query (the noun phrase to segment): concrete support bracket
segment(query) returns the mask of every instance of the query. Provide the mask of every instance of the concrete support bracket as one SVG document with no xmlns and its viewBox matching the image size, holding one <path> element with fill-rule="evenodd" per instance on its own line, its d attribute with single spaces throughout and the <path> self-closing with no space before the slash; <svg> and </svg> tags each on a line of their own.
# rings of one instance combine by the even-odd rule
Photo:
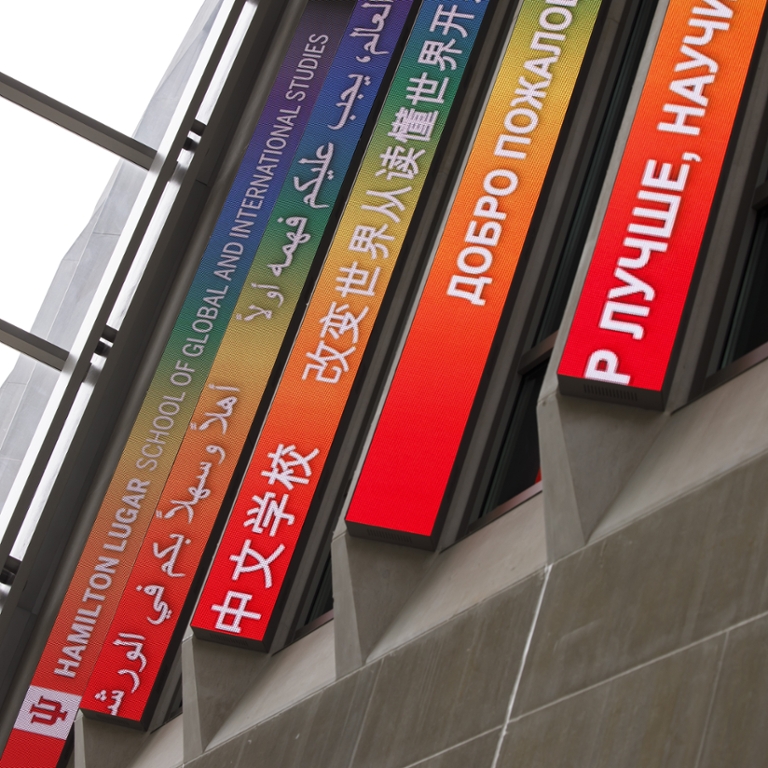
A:
<svg viewBox="0 0 768 768">
<path fill-rule="evenodd" d="M 267 665 L 270 657 L 265 654 L 201 640 L 193 636 L 190 630 L 182 642 L 182 677 L 184 712 L 184 761 L 188 762 L 201 755 L 246 692 L 252 687 Z"/>
<path fill-rule="evenodd" d="M 434 561 L 436 555 L 425 551 L 350 537 L 342 520 L 336 531 L 332 546 L 335 638 L 337 677 L 342 677 L 363 666 L 368 656 L 391 622 L 396 616 Z"/>
<path fill-rule="evenodd" d="M 564 396 L 555 390 L 541 397 L 537 408 L 544 494 L 548 561 L 553 562 L 585 545 L 612 502 L 634 472 L 661 431 L 668 418 L 667 414 Z"/>
<path fill-rule="evenodd" d="M 131 763 L 142 750 L 152 735 L 147 732 L 130 729 L 122 726 L 86 718 L 80 711 L 75 722 L 75 735 L 74 768 L 123 768 Z"/>
</svg>

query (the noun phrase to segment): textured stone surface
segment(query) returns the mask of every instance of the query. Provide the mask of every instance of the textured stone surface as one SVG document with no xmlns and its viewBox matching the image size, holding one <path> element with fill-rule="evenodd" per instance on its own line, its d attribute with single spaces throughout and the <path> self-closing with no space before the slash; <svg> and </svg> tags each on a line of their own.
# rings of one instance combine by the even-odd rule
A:
<svg viewBox="0 0 768 768">
<path fill-rule="evenodd" d="M 145 745 L 135 760 L 128 768 L 180 768 L 183 763 L 183 717 L 176 717 L 159 729 L 148 735 Z"/>
<path fill-rule="evenodd" d="M 378 658 L 518 582 L 544 567 L 546 560 L 543 497 L 539 495 L 441 553 L 398 616 L 374 650 L 370 658 Z"/>
<path fill-rule="evenodd" d="M 719 768 L 723 766 L 764 766 L 768 760 L 768 730 L 765 725 L 768 708 L 768 618 L 763 618 L 729 632 L 706 739 L 699 768 Z"/>
<path fill-rule="evenodd" d="M 6 381 L 2 387 L 3 407 L 0 411 L 0 446 L 3 443 L 11 424 L 26 386 L 26 382 L 22 383 L 20 382 Z"/>
<path fill-rule="evenodd" d="M 301 701 L 336 681 L 334 643 L 334 623 L 330 622 L 270 658 L 256 652 L 247 652 L 243 662 L 259 663 L 263 659 L 263 666 L 256 681 L 238 701 L 232 701 L 232 713 L 213 740 L 213 746 L 225 741 Z M 224 689 L 228 683 L 228 677 L 221 677 L 220 686 Z"/>
<path fill-rule="evenodd" d="M 239 759 L 244 747 L 247 743 L 248 739 L 235 739 L 221 745 L 214 750 L 206 753 L 196 759 L 190 760 L 184 763 L 184 768 L 236 768 L 239 763 Z"/>
<path fill-rule="evenodd" d="M 150 735 L 140 731 L 113 724 L 86 718 L 80 711 L 75 721 L 74 768 L 123 768 L 130 765 L 141 752 Z M 156 768 L 152 764 L 142 763 L 142 768 Z"/>
<path fill-rule="evenodd" d="M 709 707 L 724 639 L 720 637 L 703 643 L 563 700 L 511 723 L 502 748 L 498 768 L 655 768 L 695 768 Z M 721 762 L 719 766 L 758 764 Z"/>
<path fill-rule="evenodd" d="M 542 582 L 542 575 L 538 574 L 488 600 L 384 657 L 353 764 L 354 768 L 400 768 L 494 728 L 503 722 Z"/>
<path fill-rule="evenodd" d="M 438 755 L 408 766 L 407 768 L 491 768 L 492 763 L 501 729 L 495 729 L 489 733 L 478 737 L 453 748 L 447 750 Z"/>
<path fill-rule="evenodd" d="M 22 460 L 33 437 L 46 406 L 51 393 L 58 377 L 58 371 L 37 362 L 23 393 L 20 398 L 11 424 L 2 445 L 1 453 L 5 457 Z"/>
<path fill-rule="evenodd" d="M 520 714 L 708 636 L 768 609 L 768 517 L 765 513 L 768 494 L 768 460 L 762 459 L 714 480 L 709 485 L 554 565 L 516 707 L 516 714 Z"/>
<path fill-rule="evenodd" d="M 351 760 L 362 721 L 379 669 L 379 665 L 371 665 L 344 679 L 220 745 L 214 750 L 187 764 L 191 768 L 334 768 L 346 768 Z"/>
<path fill-rule="evenodd" d="M 635 473 L 609 510 L 595 532 L 596 538 L 617 529 L 639 515 L 668 505 L 672 499 L 681 497 L 709 484 L 713 478 L 743 465 L 768 452 L 768 400 L 764 397 L 768 383 L 768 360 L 738 376 L 699 400 L 672 414 L 663 431 Z"/>
<path fill-rule="evenodd" d="M 5 458 L 0 455 L 0 499 L 5 499 L 9 493 L 21 464 L 21 460 L 17 459 Z"/>
</svg>

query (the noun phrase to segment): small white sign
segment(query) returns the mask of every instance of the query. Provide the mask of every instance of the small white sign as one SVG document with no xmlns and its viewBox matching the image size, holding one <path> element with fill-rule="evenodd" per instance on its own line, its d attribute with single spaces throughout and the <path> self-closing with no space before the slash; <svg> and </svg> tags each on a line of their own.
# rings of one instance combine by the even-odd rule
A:
<svg viewBox="0 0 768 768">
<path fill-rule="evenodd" d="M 74 722 L 81 700 L 79 696 L 37 686 L 30 686 L 14 726 L 17 729 L 64 740 L 66 739 Z"/>
</svg>

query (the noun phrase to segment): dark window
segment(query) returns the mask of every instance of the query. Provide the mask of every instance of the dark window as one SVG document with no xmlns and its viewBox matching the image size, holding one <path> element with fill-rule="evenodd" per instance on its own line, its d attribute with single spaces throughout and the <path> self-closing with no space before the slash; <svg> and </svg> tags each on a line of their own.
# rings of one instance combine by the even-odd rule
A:
<svg viewBox="0 0 768 768">
<path fill-rule="evenodd" d="M 484 518 L 489 515 L 494 518 L 514 505 L 507 502 L 513 502 L 541 480 L 538 433 L 536 413 L 537 400 L 546 370 L 547 362 L 539 364 L 534 370 L 523 376 L 511 417 L 493 473 L 493 477 L 485 502 L 480 511 L 479 518 Z"/>
<path fill-rule="evenodd" d="M 313 595 L 306 606 L 305 611 L 299 622 L 294 636 L 294 640 L 301 638 L 333 618 L 333 593 L 331 556 L 329 551 L 327 556 L 318 582 Z"/>
<path fill-rule="evenodd" d="M 330 554 L 329 554 L 325 563 L 321 577 L 307 616 L 306 624 L 311 624 L 319 618 L 333 610 L 332 566 Z"/>
<path fill-rule="evenodd" d="M 541 477 L 536 408 L 538 397 L 551 353 L 573 284 L 638 67 L 657 3 L 644 1 L 636 3 L 633 20 L 627 31 L 623 56 L 618 64 L 612 88 L 602 108 L 602 117 L 581 170 L 582 178 L 562 244 L 552 260 L 554 267 L 550 272 L 544 293 L 547 298 L 531 325 L 535 330 L 527 350 L 522 356 L 511 390 L 515 402 L 508 420 L 483 501 L 472 513 L 467 523 L 470 532 L 510 510 L 539 490 Z"/>
<path fill-rule="evenodd" d="M 763 208 L 757 217 L 753 230 L 748 253 L 725 347 L 720 366 L 723 368 L 768 342 L 768 209 Z"/>
<path fill-rule="evenodd" d="M 694 390 L 694 395 L 703 394 L 719 386 L 768 357 L 768 257 L 768 181 L 763 181 L 754 192 L 751 206 L 744 224 L 739 225 L 734 241 L 730 280 L 724 280 L 721 288 L 723 295 L 711 333 L 712 342 L 706 351 L 706 361 L 702 359 L 701 382 Z M 768 153 L 766 153 L 758 169 L 758 178 L 765 179 L 768 174 Z"/>
<path fill-rule="evenodd" d="M 168 722 L 181 714 L 183 710 L 182 691 L 182 680 L 180 676 L 179 679 L 170 702 L 168 710 L 165 718 L 164 723 Z"/>
</svg>

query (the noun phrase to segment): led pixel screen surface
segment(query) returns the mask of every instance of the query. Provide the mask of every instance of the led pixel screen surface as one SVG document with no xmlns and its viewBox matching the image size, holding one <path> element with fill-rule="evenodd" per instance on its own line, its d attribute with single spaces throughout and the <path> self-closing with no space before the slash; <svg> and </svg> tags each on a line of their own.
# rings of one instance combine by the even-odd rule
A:
<svg viewBox="0 0 768 768">
<path fill-rule="evenodd" d="M 192 621 L 193 630 L 202 636 L 267 647 L 277 614 L 275 608 L 295 553 L 321 475 L 348 399 L 350 391 L 452 105 L 489 1 L 461 0 L 452 3 L 424 0 L 394 78 L 269 412 Z"/>
<path fill-rule="evenodd" d="M 764 10 L 766 0 L 671 0 L 667 11 L 558 370 L 561 390 L 565 393 L 622 400 L 661 408 L 669 365 Z"/>
<path fill-rule="evenodd" d="M 402 542 L 428 546 L 434 538 L 440 507 L 521 253 L 597 17 L 600 0 L 558 5 L 544 0 L 525 0 L 522 4 L 470 154 L 347 513 L 348 530 L 370 537 L 395 531 L 408 536 Z"/>
<path fill-rule="evenodd" d="M 45 689 L 46 693 L 26 700 L 0 762 L 2 768 L 55 766 L 65 744 L 60 734 L 62 712 L 69 716 L 84 691 L 148 527 L 154 515 L 177 452 L 188 427 L 227 326 L 281 186 L 354 5 L 336 0 L 311 0 L 302 17 L 231 188 L 108 489 L 35 673 L 30 690 Z M 51 711 L 49 736 L 45 736 L 46 715 L 42 712 L 31 713 L 30 707 Z M 324 37 L 327 46 L 321 55 L 307 50 L 307 46 L 316 50 Z M 38 730 L 30 731 L 28 722 L 36 722 Z"/>
<path fill-rule="evenodd" d="M 171 644 L 177 642 L 186 621 L 185 605 L 195 586 L 194 579 L 279 352 L 344 181 L 351 168 L 354 155 L 412 7 L 411 0 L 372 3 L 358 0 L 282 189 L 195 412 L 111 626 L 81 705 L 87 711 L 132 722 L 148 717 L 152 691 Z M 322 39 L 313 44 L 318 51 L 323 47 Z"/>
</svg>

